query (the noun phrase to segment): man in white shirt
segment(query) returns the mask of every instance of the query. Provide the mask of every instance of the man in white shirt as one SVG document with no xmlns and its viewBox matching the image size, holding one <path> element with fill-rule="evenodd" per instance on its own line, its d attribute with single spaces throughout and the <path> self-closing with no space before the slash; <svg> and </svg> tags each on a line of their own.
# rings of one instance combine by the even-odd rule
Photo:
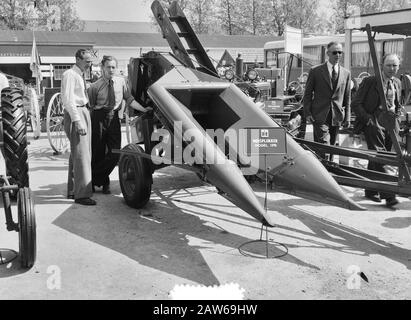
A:
<svg viewBox="0 0 411 320">
<path fill-rule="evenodd" d="M 342 58 L 343 51 L 341 43 L 337 42 L 330 42 L 327 46 L 328 61 L 326 63 L 313 67 L 309 73 L 305 89 L 303 101 L 304 105 L 304 112 L 307 120 L 313 124 L 314 134 L 314 141 L 321 143 L 334 145 L 338 134 L 338 130 L 341 125 L 346 126 L 350 126 L 351 76 L 348 70 L 339 65 Z"/>
<path fill-rule="evenodd" d="M 7 78 L 4 74 L 0 72 L 0 94 L 1 92 L 4 88 L 9 87 L 9 82 Z"/>
<path fill-rule="evenodd" d="M 76 60 L 76 64 L 70 69 L 64 72 L 62 78 L 61 93 L 64 110 L 64 127 L 71 145 L 71 152 L 69 161 L 68 184 L 68 198 L 74 198 L 76 203 L 84 205 L 96 205 L 95 201 L 91 199 L 92 193 L 91 162 L 91 125 L 90 114 L 88 108 L 88 99 L 85 84 L 84 72 L 91 67 L 92 60 L 90 52 L 84 49 L 80 49 L 75 53 Z"/>
</svg>

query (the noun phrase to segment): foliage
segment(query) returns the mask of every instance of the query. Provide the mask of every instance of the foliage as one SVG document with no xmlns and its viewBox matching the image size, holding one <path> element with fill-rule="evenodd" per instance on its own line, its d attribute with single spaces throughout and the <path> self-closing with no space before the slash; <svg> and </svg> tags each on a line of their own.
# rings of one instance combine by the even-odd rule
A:
<svg viewBox="0 0 411 320">
<path fill-rule="evenodd" d="M 211 28 L 214 22 L 213 15 L 215 0 L 198 0 L 196 1 L 192 1 L 187 5 L 188 13 L 190 16 L 191 23 L 195 32 L 199 34 L 207 34 Z"/>
<path fill-rule="evenodd" d="M 19 30 L 40 30 L 55 31 L 59 30 L 64 31 L 82 31 L 84 28 L 84 23 L 80 20 L 74 7 L 74 0 L 40 0 L 34 1 L 12 0 L 2 0 L 0 3 L 0 29 Z"/>
<path fill-rule="evenodd" d="M 360 13 L 362 14 L 401 9 L 411 6 L 410 0 L 332 0 L 328 10 L 324 9 L 328 3 L 324 0 L 208 0 L 178 0 L 180 5 L 197 34 L 206 33 L 212 34 L 216 33 L 234 35 L 242 34 L 251 35 L 283 35 L 285 25 L 301 29 L 307 34 L 315 35 L 340 33 L 344 33 L 344 18 L 352 14 Z M 160 0 L 166 10 L 174 0 Z M 149 4 L 153 0 L 144 0 Z M 156 24 L 154 18 L 152 23 Z"/>
</svg>

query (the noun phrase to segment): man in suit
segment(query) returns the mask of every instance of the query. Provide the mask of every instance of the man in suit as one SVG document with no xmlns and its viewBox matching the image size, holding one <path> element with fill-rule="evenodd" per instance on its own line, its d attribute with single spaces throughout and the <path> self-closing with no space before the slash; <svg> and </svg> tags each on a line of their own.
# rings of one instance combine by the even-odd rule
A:
<svg viewBox="0 0 411 320">
<path fill-rule="evenodd" d="M 340 125 L 346 126 L 350 126 L 350 104 L 351 76 L 348 70 L 339 65 L 343 53 L 342 44 L 338 42 L 332 42 L 327 45 L 328 62 L 314 67 L 310 70 L 306 84 L 303 100 L 304 112 L 307 121 L 313 123 L 314 135 L 314 141 L 319 143 L 335 145 Z"/>
<path fill-rule="evenodd" d="M 367 143 L 368 149 L 380 151 L 390 151 L 392 147 L 392 141 L 389 134 L 381 122 L 382 108 L 377 86 L 377 80 L 375 76 L 364 78 L 357 93 L 353 100 L 352 106 L 353 110 L 356 115 L 356 124 L 357 132 L 363 131 Z M 401 95 L 401 81 L 395 77 L 399 69 L 400 60 L 396 54 L 388 54 L 383 57 L 382 68 L 382 74 L 384 93 L 386 98 L 387 106 L 391 112 L 399 115 L 401 111 L 400 99 Z M 365 190 L 365 197 L 376 202 L 381 202 L 381 199 L 385 199 L 388 208 L 399 203 L 394 194 L 384 193 L 380 193 L 370 190 Z M 374 171 L 385 172 L 384 165 L 369 161 L 368 169 Z M 396 126 L 397 131 L 399 127 L 397 121 Z"/>
<path fill-rule="evenodd" d="M 142 107 L 133 97 L 130 92 L 124 77 L 116 75 L 117 71 L 117 60 L 112 56 L 104 56 L 101 65 L 103 76 L 91 85 L 88 89 L 89 100 L 92 111 L 91 121 L 92 125 L 92 177 L 93 189 L 97 186 L 102 188 L 103 194 L 111 194 L 109 176 L 117 164 L 119 159 L 120 155 L 112 152 L 112 149 L 121 149 L 121 127 L 119 114 L 122 110 L 124 100 L 127 106 L 144 113 L 152 109 Z"/>
<path fill-rule="evenodd" d="M 88 100 L 85 83 L 84 72 L 90 68 L 92 63 L 91 53 L 84 49 L 80 49 L 75 53 L 76 64 L 70 69 L 63 73 L 61 87 L 61 94 L 64 111 L 64 129 L 70 142 L 71 151 L 69 160 L 68 187 L 67 198 L 74 198 L 76 203 L 83 205 L 96 205 L 95 201 L 91 199 L 92 193 L 91 164 L 91 124 L 90 113 L 88 109 Z"/>
</svg>

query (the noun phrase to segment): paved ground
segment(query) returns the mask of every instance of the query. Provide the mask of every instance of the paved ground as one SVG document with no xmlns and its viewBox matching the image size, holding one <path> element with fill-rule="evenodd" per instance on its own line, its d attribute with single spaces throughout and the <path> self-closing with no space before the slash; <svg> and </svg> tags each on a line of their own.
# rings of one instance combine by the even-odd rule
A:
<svg viewBox="0 0 411 320">
<path fill-rule="evenodd" d="M 174 168 L 167 168 L 155 173 L 152 197 L 147 207 L 139 211 L 127 207 L 122 198 L 116 170 L 112 176 L 112 195 L 94 194 L 99 205 L 89 208 L 78 205 L 65 198 L 68 155 L 54 156 L 44 133 L 40 140 L 30 140 L 30 183 L 36 199 L 37 241 L 37 262 L 31 270 L 20 270 L 18 259 L 0 267 L 0 299 L 168 299 L 170 291 L 177 285 L 219 285 L 235 283 L 245 290 L 245 299 L 411 299 L 411 200 L 403 198 L 395 211 L 363 199 L 363 190 L 346 188 L 348 195 L 370 210 L 363 212 L 350 211 L 274 192 L 268 196 L 269 211 L 276 219 L 278 225 L 267 232 L 269 239 L 285 244 L 289 253 L 280 259 L 261 259 L 243 256 L 238 249 L 243 244 L 260 237 L 260 225 L 252 218 L 217 194 L 214 188 L 201 183 L 194 174 Z M 0 215 L 0 247 L 18 250 L 17 234 L 4 231 L 4 214 Z M 265 246 L 248 244 L 245 249 L 256 254 L 265 252 Z M 256 184 L 255 190 L 263 203 L 264 187 Z M 269 244 L 269 254 L 280 254 L 279 248 Z M 368 282 L 357 276 L 362 271 Z"/>
</svg>

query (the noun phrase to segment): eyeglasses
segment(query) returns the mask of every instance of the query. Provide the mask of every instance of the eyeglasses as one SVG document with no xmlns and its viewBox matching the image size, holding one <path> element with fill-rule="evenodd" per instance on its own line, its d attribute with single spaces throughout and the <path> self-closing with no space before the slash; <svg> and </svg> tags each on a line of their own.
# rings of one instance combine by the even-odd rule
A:
<svg viewBox="0 0 411 320">
<path fill-rule="evenodd" d="M 332 54 L 335 55 L 339 54 L 342 55 L 343 53 L 343 51 L 333 51 Z"/>
</svg>

